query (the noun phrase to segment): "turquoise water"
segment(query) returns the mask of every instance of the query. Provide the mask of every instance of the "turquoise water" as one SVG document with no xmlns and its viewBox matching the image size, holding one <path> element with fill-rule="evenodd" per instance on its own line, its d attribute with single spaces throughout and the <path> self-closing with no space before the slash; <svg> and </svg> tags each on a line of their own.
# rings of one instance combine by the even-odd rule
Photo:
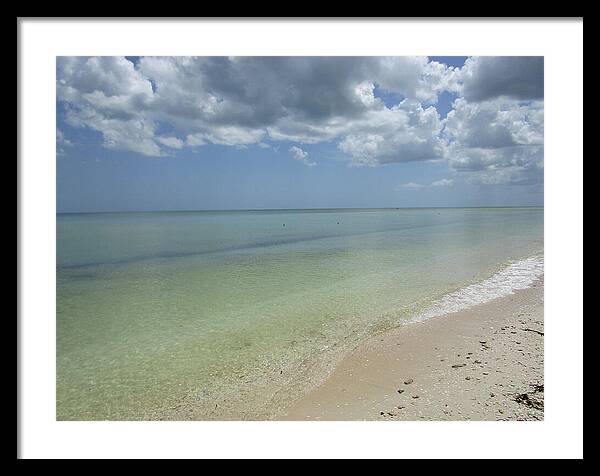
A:
<svg viewBox="0 0 600 476">
<path fill-rule="evenodd" d="M 446 294 L 489 277 L 511 262 L 543 251 L 543 208 L 507 209 L 284 210 L 264 211 L 65 214 L 57 215 L 57 419 L 62 420 L 202 419 L 260 419 L 274 417 L 288 404 L 320 381 L 341 356 L 367 335 L 400 324 Z"/>
</svg>

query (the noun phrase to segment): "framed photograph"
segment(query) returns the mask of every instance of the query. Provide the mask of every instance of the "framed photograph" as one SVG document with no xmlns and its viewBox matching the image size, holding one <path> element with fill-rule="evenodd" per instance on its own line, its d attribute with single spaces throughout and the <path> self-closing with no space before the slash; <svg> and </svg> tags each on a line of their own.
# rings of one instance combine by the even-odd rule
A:
<svg viewBox="0 0 600 476">
<path fill-rule="evenodd" d="M 582 230 L 583 20 L 245 20 L 19 20 L 18 281 L 18 413 L 18 457 L 555 457 L 582 458 Z M 570 380 L 567 390 L 555 380 L 568 365 Z M 457 433 L 472 442 L 462 447 Z"/>
</svg>

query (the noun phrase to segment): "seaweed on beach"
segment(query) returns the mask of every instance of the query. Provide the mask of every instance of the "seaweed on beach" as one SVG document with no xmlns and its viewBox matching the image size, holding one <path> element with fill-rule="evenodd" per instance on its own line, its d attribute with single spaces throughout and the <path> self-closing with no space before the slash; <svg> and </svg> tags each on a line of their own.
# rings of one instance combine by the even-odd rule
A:
<svg viewBox="0 0 600 476">
<path fill-rule="evenodd" d="M 532 395 L 538 394 L 544 392 L 544 384 L 539 385 L 537 384 L 532 384 L 533 392 L 529 393 L 520 393 L 514 397 L 516 402 L 526 406 L 535 410 L 544 410 L 544 402 L 543 398 L 533 397 Z"/>
</svg>

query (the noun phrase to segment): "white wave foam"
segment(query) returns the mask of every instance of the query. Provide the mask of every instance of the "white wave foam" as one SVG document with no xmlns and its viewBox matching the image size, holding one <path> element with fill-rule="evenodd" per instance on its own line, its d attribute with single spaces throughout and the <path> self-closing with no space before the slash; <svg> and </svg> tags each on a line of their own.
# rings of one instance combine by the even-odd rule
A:
<svg viewBox="0 0 600 476">
<path fill-rule="evenodd" d="M 420 321 L 450 313 L 460 311 L 491 300 L 511 294 L 516 290 L 529 288 L 544 272 L 544 260 L 542 256 L 535 256 L 515 262 L 484 281 L 471 285 L 449 294 L 434 302 L 428 310 L 416 317 L 413 321 Z"/>
</svg>

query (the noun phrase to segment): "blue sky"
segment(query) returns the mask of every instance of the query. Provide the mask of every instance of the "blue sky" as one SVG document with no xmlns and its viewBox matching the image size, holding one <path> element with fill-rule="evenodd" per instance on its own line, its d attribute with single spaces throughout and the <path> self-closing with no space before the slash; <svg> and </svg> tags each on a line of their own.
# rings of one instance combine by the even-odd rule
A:
<svg viewBox="0 0 600 476">
<path fill-rule="evenodd" d="M 116 58 L 66 58 L 57 59 L 57 211 L 62 212 L 99 211 L 348 207 L 491 206 L 543 205 L 543 58 L 496 57 L 296 58 Z"/>
</svg>

